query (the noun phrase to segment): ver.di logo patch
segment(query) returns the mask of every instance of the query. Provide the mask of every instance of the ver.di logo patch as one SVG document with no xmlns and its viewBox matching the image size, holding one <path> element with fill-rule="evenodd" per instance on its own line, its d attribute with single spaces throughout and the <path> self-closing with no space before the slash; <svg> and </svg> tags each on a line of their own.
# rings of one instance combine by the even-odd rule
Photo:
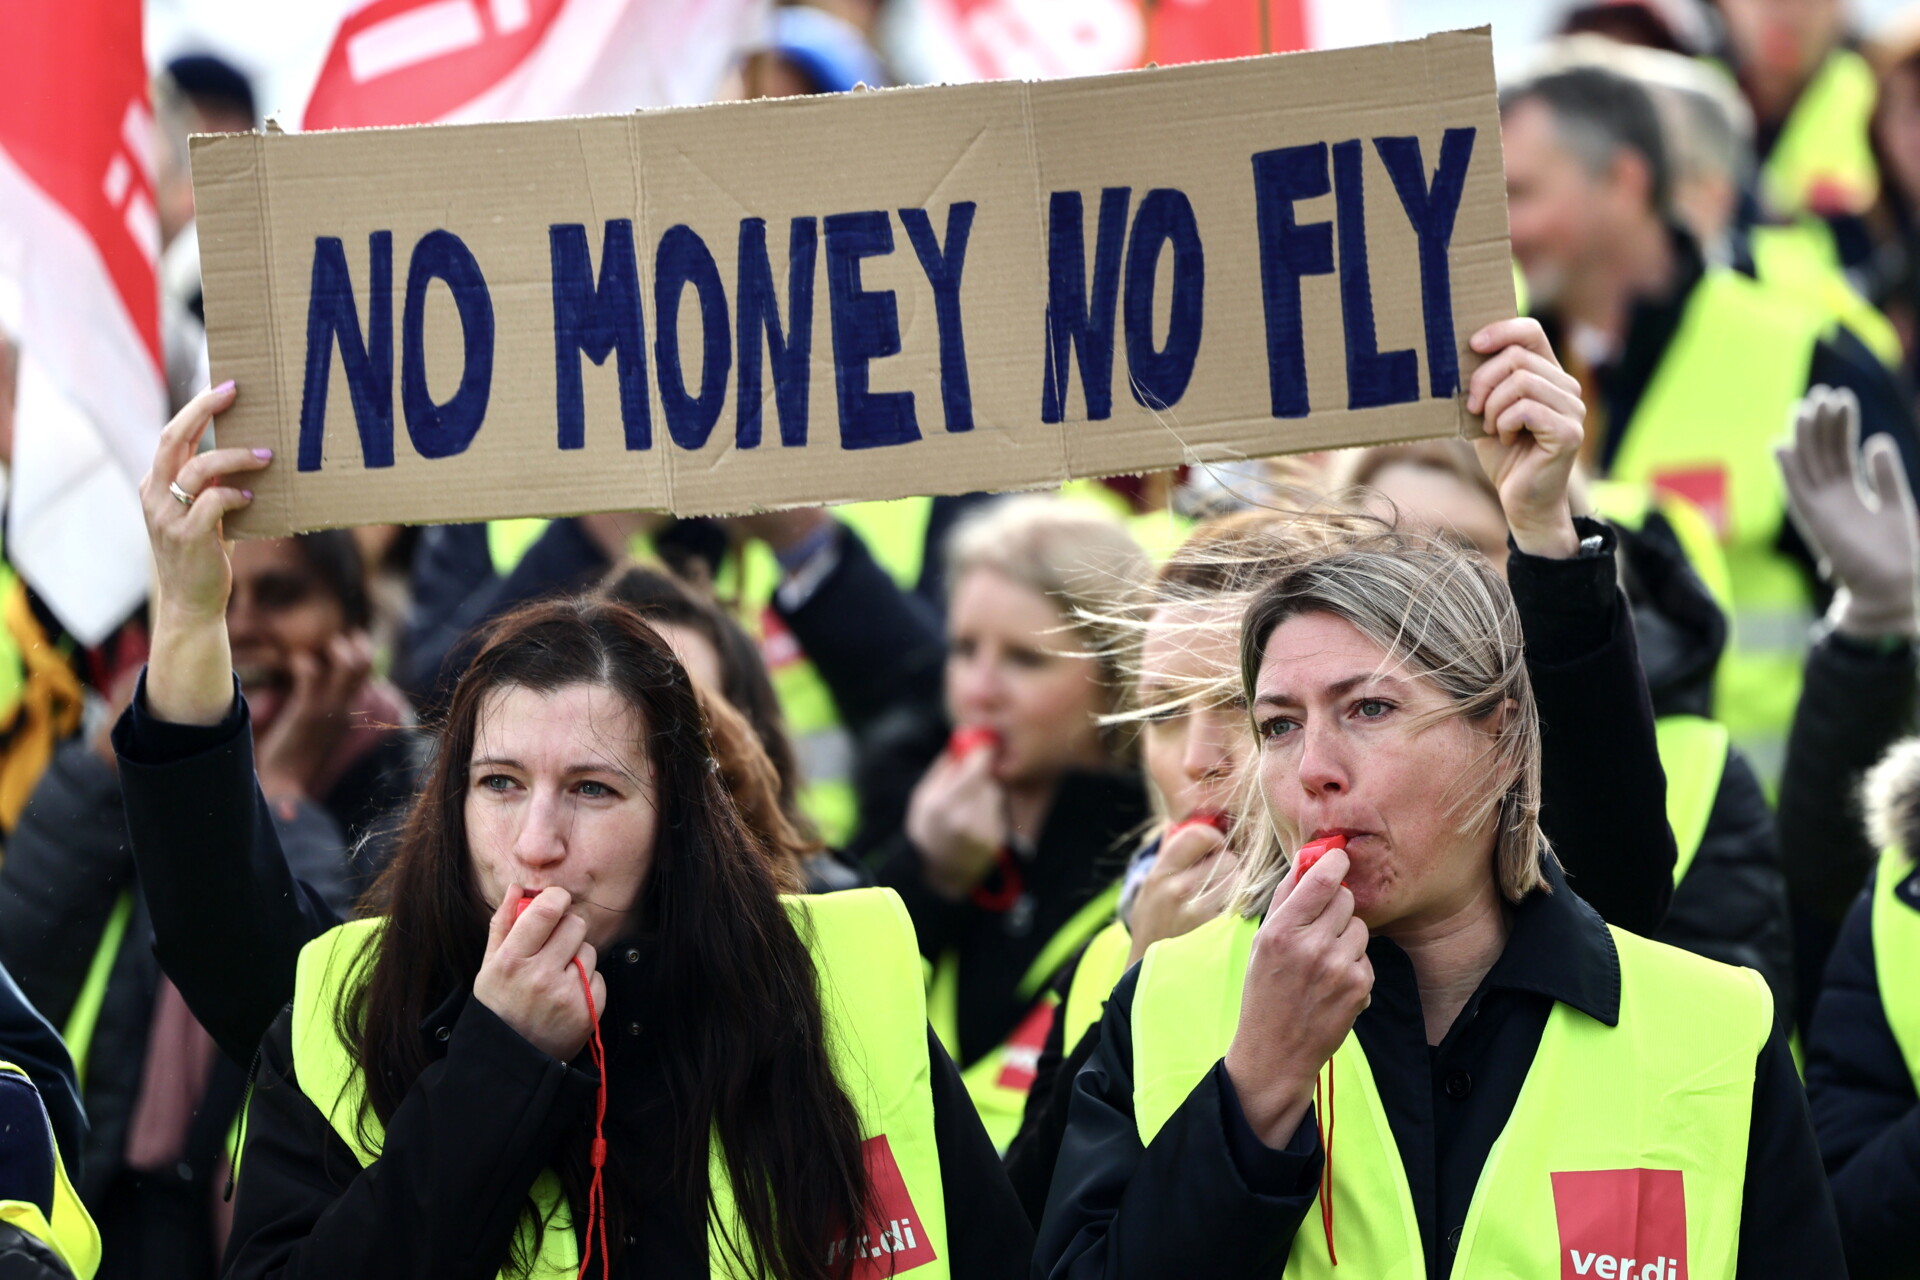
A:
<svg viewBox="0 0 1920 1280">
<path fill-rule="evenodd" d="M 1551 1173 L 1559 1236 L 1561 1280 L 1687 1280 L 1687 1238 L 1683 1175 L 1679 1170 L 1623 1169 Z"/>
<path fill-rule="evenodd" d="M 937 1260 L 937 1255 L 916 1210 L 886 1136 L 882 1134 L 864 1141 L 862 1148 L 876 1210 L 863 1233 L 838 1239 L 828 1248 L 828 1263 L 835 1264 L 851 1250 L 854 1260 L 851 1280 L 880 1280 L 905 1273 Z"/>
</svg>

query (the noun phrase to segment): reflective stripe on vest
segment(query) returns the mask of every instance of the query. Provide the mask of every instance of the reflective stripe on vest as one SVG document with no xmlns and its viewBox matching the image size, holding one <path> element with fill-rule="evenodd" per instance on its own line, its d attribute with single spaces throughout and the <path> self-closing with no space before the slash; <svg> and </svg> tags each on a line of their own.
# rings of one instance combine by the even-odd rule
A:
<svg viewBox="0 0 1920 1280">
<path fill-rule="evenodd" d="M 0 1218 L 39 1240 L 61 1258 L 77 1280 L 92 1280 L 100 1263 L 101 1243 L 97 1227 L 69 1180 L 50 1121 L 47 1121 L 46 1140 L 53 1155 L 54 1183 L 50 1219 L 34 1203 L 0 1199 Z M 26 1070 L 10 1062 L 0 1061 L 0 1070 L 32 1082 Z"/>
<path fill-rule="evenodd" d="M 1655 725 L 1658 753 L 1666 779 L 1666 813 L 1678 849 L 1673 881 L 1677 886 L 1688 872 L 1703 840 L 1727 762 L 1730 738 L 1725 726 L 1703 717 L 1679 715 L 1658 718 Z"/>
<path fill-rule="evenodd" d="M 1114 986 L 1125 973 L 1132 947 L 1131 932 L 1123 921 L 1114 920 L 1088 943 L 1075 970 L 1062 1008 L 1064 1052 L 1071 1053 L 1089 1029 L 1101 1019 L 1106 1001 Z"/>
<path fill-rule="evenodd" d="M 69 1013 L 62 1035 L 73 1064 L 76 1082 L 85 1093 L 90 1048 L 109 981 L 130 921 L 134 904 L 131 890 L 124 890 L 115 901 L 97 945 L 81 988 Z"/>
<path fill-rule="evenodd" d="M 960 1068 L 962 1080 L 996 1149 L 1004 1153 L 1018 1132 L 1039 1060 L 1060 1002 L 1047 983 L 1090 938 L 1114 918 L 1122 885 L 1115 882 L 1081 907 L 1044 945 L 1016 987 L 1015 997 L 1031 1005 L 1002 1041 L 970 1062 L 962 1058 L 958 1030 L 959 959 L 956 952 L 944 953 L 934 966 L 927 1000 L 928 1018 L 939 1039 Z"/>
<path fill-rule="evenodd" d="M 1771 448 L 1785 435 L 1791 411 L 1803 395 L 1813 349 L 1826 320 L 1769 293 L 1761 284 L 1728 269 L 1708 268 L 1686 303 L 1680 323 L 1623 436 L 1610 475 L 1678 493 L 1700 507 L 1714 525 L 1725 548 L 1734 604 L 1729 647 L 1716 680 L 1715 712 L 1765 777 L 1773 777 L 1798 695 L 1812 612 L 1806 570 L 1774 548 L 1785 517 L 1784 487 Z"/>
<path fill-rule="evenodd" d="M 1897 369 L 1904 355 L 1899 334 L 1889 319 L 1856 289 L 1839 262 L 1830 227 L 1817 219 L 1805 218 L 1791 225 L 1753 227 L 1748 237 L 1756 277 L 1768 288 L 1787 294 L 1817 309 L 1858 338 L 1882 363 Z"/>
<path fill-rule="evenodd" d="M 889 1262 L 905 1258 L 898 1273 L 919 1280 L 940 1280 L 950 1274 L 945 1204 L 933 1114 L 924 996 L 918 976 L 918 948 L 905 909 L 892 891 L 873 889 L 783 899 L 815 964 L 834 1074 L 856 1108 L 871 1170 L 878 1151 L 889 1152 L 904 1189 L 888 1198 L 877 1177 L 876 1192 L 883 1195 L 879 1227 L 863 1238 L 877 1258 L 883 1274 Z M 364 1167 L 378 1157 L 383 1133 L 369 1112 L 362 1139 L 360 1109 L 365 1090 L 351 1052 L 337 1037 L 335 1011 L 348 985 L 363 980 L 384 920 L 345 923 L 305 946 L 299 957 L 291 1023 L 296 1082 Z M 579 1265 L 578 1238 L 558 1178 L 548 1170 L 535 1183 L 531 1194 L 548 1224 L 531 1273 L 539 1280 L 573 1280 Z M 733 1200 L 718 1149 L 714 1149 L 710 1175 L 715 1211 L 709 1225 L 709 1267 L 714 1277 L 751 1276 L 753 1259 L 740 1268 L 721 1239 L 721 1224 L 734 1220 Z"/>
<path fill-rule="evenodd" d="M 1900 899 L 1897 887 L 1915 871 L 1915 862 L 1897 847 L 1883 850 L 1877 867 L 1873 900 L 1870 909 L 1870 927 L 1877 983 L 1883 1012 L 1913 1079 L 1916 1091 L 1920 1093 L 1920 911 Z"/>
<path fill-rule="evenodd" d="M 1848 49 L 1836 49 L 1829 55 L 1800 94 L 1762 168 L 1761 185 L 1772 210 L 1788 216 L 1804 212 L 1860 214 L 1871 207 L 1878 195 L 1879 177 L 1870 142 L 1870 120 L 1879 91 L 1874 73 L 1864 58 Z"/>
<path fill-rule="evenodd" d="M 1621 980 L 1620 1023 L 1612 1028 L 1556 1001 L 1511 1115 L 1482 1168 L 1459 1242 L 1452 1274 L 1471 1277 L 1660 1276 L 1640 1269 L 1662 1257 L 1673 1259 L 1663 1276 L 1708 1280 L 1734 1276 L 1757 1056 L 1772 1027 L 1772 997 L 1758 976 L 1613 929 Z M 1146 1145 L 1225 1053 L 1237 1026 L 1242 985 L 1258 922 L 1225 916 L 1181 937 L 1154 944 L 1143 961 L 1133 1006 L 1134 1117 Z M 1420 1233 L 1399 1151 L 1359 1039 L 1350 1033 L 1332 1060 L 1339 1156 L 1333 1170 L 1333 1233 L 1343 1273 L 1334 1270 L 1323 1233 L 1309 1222 L 1296 1233 L 1284 1273 L 1287 1277 L 1424 1277 Z M 1631 1274 L 1619 1270 L 1628 1255 L 1637 1259 Z"/>
</svg>

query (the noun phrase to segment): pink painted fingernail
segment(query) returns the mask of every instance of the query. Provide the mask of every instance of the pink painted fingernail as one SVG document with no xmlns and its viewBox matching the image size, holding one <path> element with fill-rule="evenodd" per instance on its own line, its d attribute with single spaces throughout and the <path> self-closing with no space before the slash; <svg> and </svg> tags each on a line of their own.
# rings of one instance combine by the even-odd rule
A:
<svg viewBox="0 0 1920 1280">
<path fill-rule="evenodd" d="M 221 384 L 214 388 L 215 394 L 224 394 L 234 389 L 236 384 L 234 380 L 229 379 Z"/>
<path fill-rule="evenodd" d="M 254 496 L 251 490 L 243 490 L 241 491 L 244 498 L 251 500 Z"/>
<path fill-rule="evenodd" d="M 253 456 L 262 460 L 270 460 L 273 456 L 273 451 L 271 448 L 261 447 L 252 450 Z"/>
</svg>

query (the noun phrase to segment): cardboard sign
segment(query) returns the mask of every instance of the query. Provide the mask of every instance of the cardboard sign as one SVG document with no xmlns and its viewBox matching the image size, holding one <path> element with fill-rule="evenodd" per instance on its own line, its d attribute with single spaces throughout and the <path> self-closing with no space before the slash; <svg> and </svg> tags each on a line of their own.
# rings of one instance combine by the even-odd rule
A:
<svg viewBox="0 0 1920 1280">
<path fill-rule="evenodd" d="M 192 149 L 212 370 L 241 387 L 220 442 L 277 450 L 235 532 L 257 535 L 367 522 L 426 522 L 635 509 L 706 515 L 822 502 L 1035 487 L 1095 476 L 1462 431 L 1471 333 L 1514 312 L 1490 35 L 1484 28 L 1398 44 L 1056 81 L 894 90 L 532 123 L 195 138 Z"/>
</svg>

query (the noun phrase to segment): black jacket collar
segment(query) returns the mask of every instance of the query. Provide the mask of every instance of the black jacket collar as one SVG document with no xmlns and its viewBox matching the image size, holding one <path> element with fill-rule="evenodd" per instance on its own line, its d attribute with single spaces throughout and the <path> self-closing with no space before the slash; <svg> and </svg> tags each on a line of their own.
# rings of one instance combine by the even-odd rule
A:
<svg viewBox="0 0 1920 1280">
<path fill-rule="evenodd" d="M 1594 909 L 1570 889 L 1556 860 L 1549 860 L 1546 875 L 1549 888 L 1532 892 L 1513 909 L 1508 943 L 1482 983 L 1483 988 L 1532 992 L 1572 1006 L 1608 1026 L 1618 1025 L 1620 1000 L 1620 963 L 1612 934 Z"/>
</svg>

